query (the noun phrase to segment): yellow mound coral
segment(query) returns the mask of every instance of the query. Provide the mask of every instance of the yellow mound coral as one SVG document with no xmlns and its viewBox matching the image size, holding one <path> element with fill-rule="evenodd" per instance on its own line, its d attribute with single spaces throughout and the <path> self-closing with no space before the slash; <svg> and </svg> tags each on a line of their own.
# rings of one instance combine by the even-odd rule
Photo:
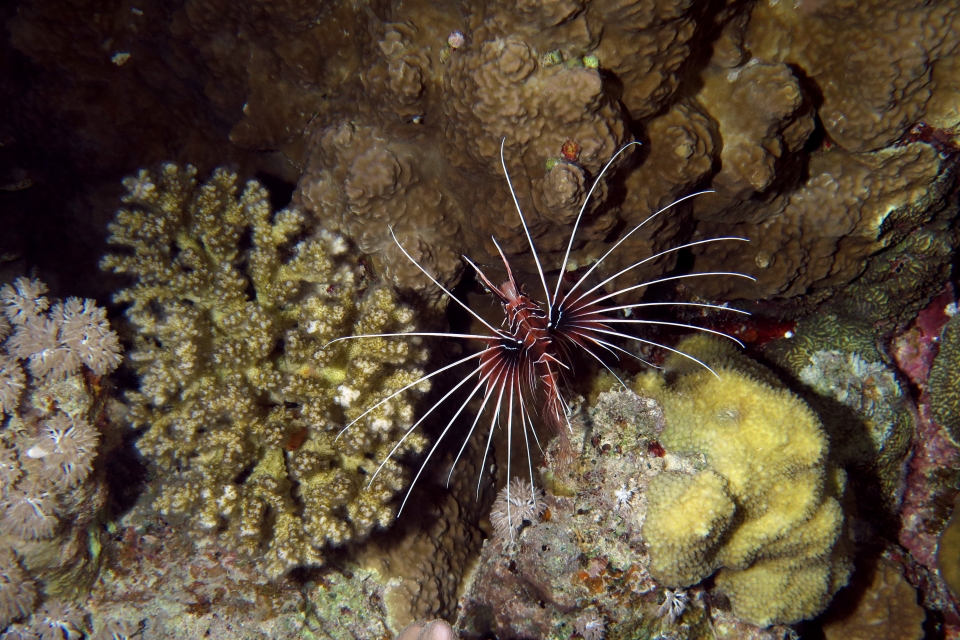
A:
<svg viewBox="0 0 960 640">
<path fill-rule="evenodd" d="M 132 421 L 146 430 L 137 447 L 156 466 L 160 489 L 154 504 L 162 514 L 182 517 L 195 531 L 220 533 L 249 555 L 264 559 L 266 571 L 274 576 L 297 564 L 319 564 L 323 546 L 358 539 L 393 520 L 392 496 L 406 484 L 403 468 L 392 459 L 368 487 L 370 478 L 413 420 L 409 391 L 378 407 L 335 444 L 334 439 L 348 421 L 361 417 L 362 410 L 417 380 L 427 352 L 416 347 L 416 340 L 367 339 L 326 344 L 346 335 L 407 332 L 413 329 L 413 311 L 398 304 L 390 290 L 365 281 L 363 267 L 349 258 L 344 240 L 326 233 L 306 235 L 304 215 L 294 208 L 272 213 L 265 190 L 252 180 L 238 196 L 237 176 L 221 169 L 202 187 L 194 181 L 195 169 L 165 165 L 157 177 L 146 171 L 126 180 L 125 208 L 111 226 L 111 243 L 131 248 L 131 253 L 106 256 L 102 268 L 138 277 L 135 285 L 117 294 L 117 301 L 132 303 L 126 314 L 138 332 L 130 358 L 140 377 L 140 392 L 130 395 Z M 425 441 L 414 433 L 398 448 L 397 455 L 422 448 Z"/>
<path fill-rule="evenodd" d="M 698 337 L 685 340 L 678 348 L 709 363 L 720 377 L 675 354 L 666 363 L 669 382 L 652 373 L 637 378 L 636 389 L 657 399 L 663 405 L 667 423 L 660 440 L 669 452 L 705 454 L 707 468 L 690 473 L 666 472 L 651 480 L 649 492 L 650 507 L 642 530 L 651 553 L 651 573 L 668 587 L 686 587 L 716 573 L 716 583 L 730 598 L 736 615 L 759 625 L 795 622 L 818 614 L 848 578 L 850 566 L 843 540 L 844 514 L 838 499 L 845 483 L 844 473 L 827 465 L 828 441 L 816 414 L 800 399 L 778 385 L 771 373 L 712 340 Z"/>
</svg>

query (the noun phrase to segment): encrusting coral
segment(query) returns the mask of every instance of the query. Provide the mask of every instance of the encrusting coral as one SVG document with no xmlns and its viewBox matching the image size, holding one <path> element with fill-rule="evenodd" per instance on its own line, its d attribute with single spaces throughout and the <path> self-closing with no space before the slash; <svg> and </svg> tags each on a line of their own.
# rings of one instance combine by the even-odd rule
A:
<svg viewBox="0 0 960 640">
<path fill-rule="evenodd" d="M 960 369 L 960 314 L 953 316 L 944 329 L 941 337 L 939 350 L 930 372 L 929 385 L 930 401 L 934 419 L 946 432 L 955 444 L 960 444 L 960 388 L 957 384 L 957 373 Z"/>
<path fill-rule="evenodd" d="M 855 575 L 854 582 L 858 583 L 856 588 L 838 597 L 842 604 L 837 610 L 827 615 L 822 627 L 826 640 L 919 640 L 925 637 L 924 629 L 925 611 L 917 602 L 917 591 L 903 575 L 903 566 L 897 561 L 881 556 L 874 567 L 865 567 Z"/>
<path fill-rule="evenodd" d="M 272 212 L 265 189 L 251 180 L 240 194 L 236 175 L 221 169 L 200 186 L 193 169 L 167 164 L 155 175 L 145 170 L 126 180 L 125 208 L 118 212 L 109 241 L 131 251 L 104 257 L 102 268 L 136 277 L 135 285 L 116 294 L 116 301 L 131 303 L 126 313 L 137 332 L 130 358 L 140 377 L 140 391 L 129 396 L 132 422 L 147 429 L 137 446 L 154 466 L 158 488 L 154 505 L 161 513 L 180 518 L 192 531 L 216 533 L 261 562 L 272 576 L 296 565 L 322 563 L 322 547 L 364 538 L 373 528 L 387 526 L 395 516 L 391 498 L 406 484 L 405 472 L 394 456 L 369 483 L 378 465 L 397 444 L 399 454 L 421 449 L 425 440 L 415 434 L 397 443 L 413 419 L 412 398 L 428 384 L 403 392 L 368 414 L 334 443 L 337 434 L 367 408 L 418 379 L 428 353 L 414 340 L 365 339 L 326 343 L 344 336 L 412 331 L 413 311 L 399 304 L 389 289 L 371 283 L 341 237 L 324 233 L 309 235 L 302 212 L 294 208 Z"/>
<path fill-rule="evenodd" d="M 881 507 L 889 514 L 897 511 L 902 490 L 905 462 L 908 458 L 915 430 L 915 417 L 909 399 L 875 341 L 873 327 L 859 319 L 823 313 L 804 319 L 797 324 L 792 336 L 772 342 L 765 350 L 765 355 L 784 368 L 806 387 L 803 396 L 819 415 L 831 440 L 831 458 L 835 464 L 851 471 L 851 483 L 863 496 L 865 505 L 871 510 Z"/>
<path fill-rule="evenodd" d="M 102 509 L 106 498 L 102 469 L 95 472 L 103 428 L 110 426 L 101 378 L 120 364 L 120 344 L 106 319 L 105 311 L 90 300 L 49 301 L 45 294 L 47 287 L 37 279 L 21 278 L 0 288 L 0 327 L 0 407 L 0 631 L 17 619 L 29 619 L 9 633 L 38 634 L 43 638 L 78 637 L 85 626 L 81 616 L 73 615 L 69 624 L 57 613 L 73 609 L 55 598 L 69 599 L 85 591 L 96 574 L 98 527 L 92 526 Z M 32 613 L 39 599 L 43 601 L 41 609 Z"/>
<path fill-rule="evenodd" d="M 663 403 L 667 424 L 659 440 L 668 451 L 706 456 L 706 467 L 692 472 L 664 473 L 650 480 L 649 505 L 642 532 L 650 548 L 650 573 L 669 587 L 687 587 L 715 574 L 716 585 L 729 596 L 736 616 L 758 624 L 791 623 L 820 614 L 851 571 L 841 498 L 845 481 L 844 473 L 828 464 L 828 440 L 820 422 L 808 405 L 780 385 L 771 385 L 771 374 L 758 378 L 750 374 L 758 365 L 712 339 L 697 336 L 683 340 L 677 348 L 709 364 L 717 375 L 674 353 L 664 362 L 669 384 L 655 374 L 638 376 L 636 388 Z"/>
</svg>

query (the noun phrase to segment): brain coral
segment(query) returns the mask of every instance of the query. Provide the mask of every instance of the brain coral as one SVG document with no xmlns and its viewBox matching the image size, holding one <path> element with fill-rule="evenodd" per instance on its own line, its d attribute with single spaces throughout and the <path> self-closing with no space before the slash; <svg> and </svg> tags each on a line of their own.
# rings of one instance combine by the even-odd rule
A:
<svg viewBox="0 0 960 640">
<path fill-rule="evenodd" d="M 341 238 L 325 233 L 308 236 L 303 214 L 295 208 L 272 212 L 264 189 L 252 180 L 238 196 L 237 175 L 220 169 L 203 185 L 196 184 L 194 169 L 167 164 L 155 175 L 145 171 L 125 181 L 125 204 L 112 225 L 110 241 L 131 251 L 104 257 L 102 268 L 136 277 L 136 283 L 115 298 L 130 305 L 126 313 L 137 332 L 130 358 L 140 376 L 140 391 L 129 396 L 133 423 L 147 429 L 137 446 L 152 462 L 160 483 L 154 506 L 162 513 L 184 518 L 193 530 L 219 533 L 238 548 L 263 559 L 267 571 L 274 576 L 295 565 L 321 562 L 321 547 L 359 538 L 393 520 L 392 496 L 406 483 L 402 467 L 389 461 L 369 488 L 364 489 L 371 474 L 412 421 L 411 394 L 407 391 L 369 414 L 334 446 L 334 436 L 366 407 L 419 378 L 426 353 L 415 341 L 361 340 L 324 344 L 343 335 L 411 331 L 414 313 L 398 304 L 390 290 L 367 281 Z M 424 440 L 412 434 L 398 452 L 418 451 Z"/>
<path fill-rule="evenodd" d="M 958 369 L 960 371 L 960 316 L 955 315 L 947 324 L 941 337 L 939 351 L 935 359 L 930 373 L 929 384 L 930 401 L 934 419 L 944 429 L 955 444 L 960 442 L 960 391 L 956 382 Z"/>
<path fill-rule="evenodd" d="M 704 454 L 707 468 L 690 472 L 666 472 L 650 480 L 649 507 L 642 532 L 650 548 L 652 575 L 669 587 L 686 587 L 715 574 L 716 585 L 729 595 L 735 615 L 759 625 L 794 622 L 813 617 L 824 609 L 836 591 L 846 583 L 851 568 L 844 536 L 844 513 L 839 501 L 845 482 L 844 474 L 827 463 L 828 441 L 818 418 L 804 402 L 781 386 L 771 386 L 771 374 L 758 378 L 748 373 L 759 366 L 707 338 L 695 337 L 683 341 L 678 348 L 710 363 L 718 376 L 674 354 L 665 363 L 670 384 L 652 374 L 637 378 L 638 389 L 658 399 L 663 405 L 667 424 L 659 439 L 669 452 Z"/>
<path fill-rule="evenodd" d="M 776 341 L 766 348 L 765 355 L 788 371 L 807 387 L 805 398 L 819 415 L 831 439 L 831 456 L 835 463 L 851 471 L 851 483 L 862 496 L 866 512 L 881 506 L 893 514 L 899 505 L 904 473 L 904 464 L 910 451 L 915 429 L 915 419 L 909 400 L 876 344 L 872 327 L 867 323 L 841 316 L 821 314 L 799 321 L 793 337 Z"/>
</svg>

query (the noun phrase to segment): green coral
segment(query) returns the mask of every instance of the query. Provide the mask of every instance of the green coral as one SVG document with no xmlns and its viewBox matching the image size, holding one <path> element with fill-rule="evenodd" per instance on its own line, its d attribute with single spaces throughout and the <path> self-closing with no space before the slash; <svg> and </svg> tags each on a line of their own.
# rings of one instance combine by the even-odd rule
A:
<svg viewBox="0 0 960 640">
<path fill-rule="evenodd" d="M 872 327 L 866 323 L 841 316 L 823 315 L 801 320 L 793 338 L 776 341 L 766 353 L 807 387 L 805 398 L 819 415 L 831 437 L 833 460 L 842 467 L 857 468 L 853 482 L 863 484 L 863 491 L 880 490 L 880 501 L 890 513 L 896 511 L 903 464 L 909 452 L 914 430 L 914 420 L 906 396 L 877 346 Z"/>
<path fill-rule="evenodd" d="M 844 474 L 828 463 L 828 439 L 814 411 L 767 372 L 756 376 L 760 366 L 712 339 L 697 336 L 684 341 L 676 348 L 709 364 L 717 375 L 675 353 L 664 362 L 668 381 L 654 373 L 637 378 L 637 391 L 654 396 L 663 406 L 667 424 L 659 439 L 669 453 L 700 453 L 706 457 L 706 469 L 664 472 L 650 480 L 649 505 L 642 532 L 650 548 L 650 573 L 670 588 L 690 586 L 714 574 L 717 586 L 729 595 L 736 616 L 762 626 L 812 618 L 824 609 L 836 591 L 846 583 L 851 564 L 842 538 L 845 517 L 838 498 L 843 494 Z"/>
<path fill-rule="evenodd" d="M 133 423 L 146 430 L 137 447 L 153 464 L 160 486 L 154 505 L 161 513 L 184 518 L 195 532 L 216 532 L 250 555 L 263 558 L 266 571 L 275 576 L 295 565 L 321 563 L 323 546 L 358 539 L 393 521 L 392 497 L 406 485 L 406 474 L 395 458 L 423 448 L 425 441 L 415 434 L 407 438 L 371 484 L 369 480 L 412 422 L 411 391 L 403 392 L 368 414 L 337 440 L 337 433 L 371 406 L 418 379 L 427 354 L 414 338 L 329 341 L 349 335 L 410 332 L 414 327 L 412 310 L 400 305 L 388 288 L 369 284 L 342 238 L 307 230 L 303 213 L 294 208 L 272 212 L 265 189 L 252 180 L 239 195 L 237 176 L 220 168 L 200 187 L 194 169 L 165 164 L 156 176 L 146 170 L 125 181 L 125 205 L 110 227 L 110 242 L 130 250 L 103 258 L 103 269 L 136 277 L 136 284 L 118 293 L 115 301 L 128 303 L 127 316 L 137 332 L 130 359 L 140 377 L 140 391 L 129 395 Z"/>
<path fill-rule="evenodd" d="M 805 318 L 798 322 L 792 337 L 775 341 L 765 351 L 765 355 L 777 364 L 786 368 L 795 375 L 809 364 L 810 355 L 820 350 L 833 350 L 858 353 L 869 361 L 878 361 L 881 357 L 876 345 L 872 329 L 869 323 L 847 317 L 830 314 L 817 314 Z"/>
<path fill-rule="evenodd" d="M 958 230 L 954 229 L 948 220 L 939 219 L 932 222 L 892 244 L 888 249 L 870 259 L 863 275 L 830 300 L 828 307 L 842 314 L 865 320 L 886 331 L 905 326 L 911 320 L 943 289 L 950 277 L 950 265 L 958 239 Z M 901 234 L 891 233 L 891 238 L 899 238 Z"/>
<path fill-rule="evenodd" d="M 937 423 L 945 429 L 954 443 L 960 443 L 960 387 L 957 383 L 958 372 L 960 372 L 960 315 L 954 315 L 947 324 L 942 334 L 939 351 L 934 361 L 929 378 L 928 388 L 933 416 Z"/>
</svg>

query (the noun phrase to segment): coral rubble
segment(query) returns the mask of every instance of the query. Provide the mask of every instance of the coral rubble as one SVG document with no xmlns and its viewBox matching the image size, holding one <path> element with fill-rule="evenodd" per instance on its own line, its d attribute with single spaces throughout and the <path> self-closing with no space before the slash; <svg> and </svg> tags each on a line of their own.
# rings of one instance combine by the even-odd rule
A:
<svg viewBox="0 0 960 640">
<path fill-rule="evenodd" d="M 321 563 L 323 546 L 358 539 L 393 520 L 392 496 L 405 485 L 405 472 L 395 459 L 385 463 L 371 483 L 378 465 L 396 445 L 397 455 L 421 449 L 425 440 L 416 434 L 400 439 L 413 420 L 412 396 L 429 385 L 398 393 L 420 377 L 426 351 L 413 339 L 367 339 L 329 342 L 342 336 L 411 331 L 414 317 L 387 288 L 370 283 L 340 237 L 324 233 L 308 235 L 303 214 L 298 209 L 271 210 L 264 188 L 251 180 L 240 194 L 236 175 L 220 169 L 202 186 L 194 178 L 195 170 L 167 164 L 155 175 L 146 171 L 126 180 L 125 205 L 111 226 L 110 242 L 129 250 L 104 257 L 103 268 L 136 277 L 134 285 L 116 295 L 116 301 L 130 303 L 126 313 L 137 333 L 130 358 L 140 378 L 140 391 L 129 395 L 132 423 L 146 430 L 136 446 L 152 463 L 157 484 L 155 508 L 184 522 L 189 529 L 226 537 L 277 576 L 293 566 Z M 389 400 L 371 412 L 362 411 L 382 399 Z M 335 440 L 351 419 L 358 423 Z"/>
<path fill-rule="evenodd" d="M 157 517 L 145 518 L 133 511 L 123 518 L 104 545 L 101 574 L 85 606 L 97 631 L 118 627 L 132 629 L 143 628 L 143 635 L 132 633 L 130 638 L 162 638 L 172 640 L 258 638 L 276 640 L 294 640 L 315 637 L 349 640 L 361 638 L 392 638 L 386 623 L 382 598 L 383 587 L 367 572 L 353 565 L 314 572 L 309 582 L 293 588 L 266 578 L 260 568 L 216 539 L 199 549 L 175 528 Z M 121 640 L 108 635 L 103 640 Z"/>
</svg>

